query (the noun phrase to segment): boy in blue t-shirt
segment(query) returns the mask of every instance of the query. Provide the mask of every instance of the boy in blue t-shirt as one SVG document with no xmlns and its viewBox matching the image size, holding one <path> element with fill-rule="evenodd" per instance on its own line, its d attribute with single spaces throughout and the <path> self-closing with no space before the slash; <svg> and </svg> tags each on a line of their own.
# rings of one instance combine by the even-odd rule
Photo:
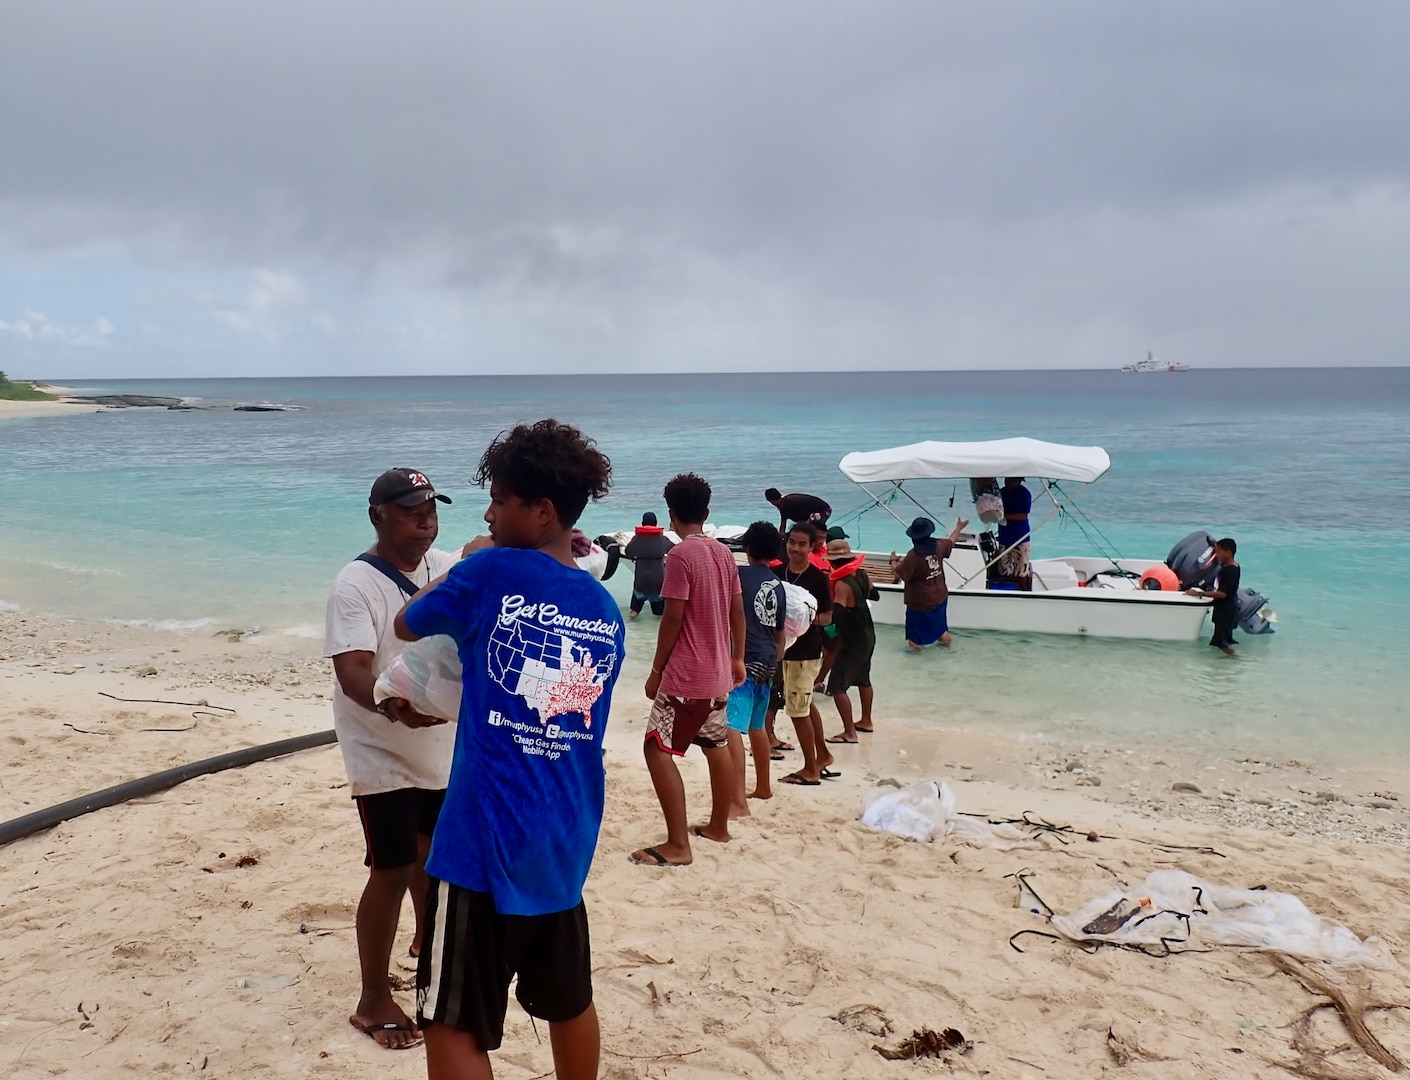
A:
<svg viewBox="0 0 1410 1080">
<path fill-rule="evenodd" d="M 516 997 L 530 1015 L 549 1022 L 556 1073 L 562 1080 L 596 1077 L 601 1039 L 592 997 L 588 924 L 581 894 L 600 830 L 604 801 L 603 735 L 625 648 L 621 612 L 606 589 L 573 561 L 570 532 L 589 499 L 604 496 L 610 484 L 611 463 L 575 428 L 548 419 L 501 436 L 486 450 L 474 480 L 491 488 L 486 517 L 494 547 L 473 552 L 412 599 L 396 618 L 396 632 L 405 641 L 442 633 L 455 639 L 464 670 L 463 695 L 449 784 L 426 866 L 429 878 L 425 938 L 417 972 L 418 1024 L 425 1033 L 430 1080 L 490 1076 L 489 1054 L 501 1044 L 510 980 L 518 974 Z"/>
</svg>

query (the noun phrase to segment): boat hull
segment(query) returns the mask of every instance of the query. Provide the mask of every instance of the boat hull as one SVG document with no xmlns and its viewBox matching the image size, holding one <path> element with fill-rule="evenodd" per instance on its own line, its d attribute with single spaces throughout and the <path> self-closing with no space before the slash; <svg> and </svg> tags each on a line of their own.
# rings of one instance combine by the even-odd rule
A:
<svg viewBox="0 0 1410 1080">
<path fill-rule="evenodd" d="M 1122 559 L 1117 561 L 1079 556 L 1033 560 L 1033 591 L 993 590 L 975 586 L 984 580 L 983 560 L 974 544 L 961 540 L 944 566 L 950 593 L 947 620 L 953 629 L 1159 640 L 1190 640 L 1200 636 L 1211 602 L 1179 592 L 1142 590 L 1137 586 L 1141 573 L 1164 563 L 1149 559 Z M 903 587 L 885 580 L 890 575 L 878 572 L 872 575 L 882 599 L 872 602 L 874 622 L 904 625 Z M 886 557 L 878 553 L 868 553 L 868 563 L 879 572 Z"/>
<path fill-rule="evenodd" d="M 1191 640 L 1200 636 L 1209 604 L 1181 594 L 1135 590 L 1128 592 L 1080 587 L 1041 592 L 961 589 L 950 593 L 947 616 L 950 628 L 958 630 L 978 630 L 1157 640 Z M 881 598 L 871 604 L 875 623 L 904 625 L 905 611 L 900 585 L 877 584 Z"/>
</svg>

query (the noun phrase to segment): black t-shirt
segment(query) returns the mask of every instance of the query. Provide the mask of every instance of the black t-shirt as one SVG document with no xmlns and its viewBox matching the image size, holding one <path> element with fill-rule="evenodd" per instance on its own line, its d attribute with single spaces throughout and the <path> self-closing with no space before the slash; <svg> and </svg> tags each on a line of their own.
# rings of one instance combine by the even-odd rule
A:
<svg viewBox="0 0 1410 1080">
<path fill-rule="evenodd" d="M 782 515 L 790 522 L 807 521 L 815 517 L 824 521 L 830 516 L 831 508 L 827 502 L 815 496 L 803 493 L 792 493 L 781 497 L 776 505 Z"/>
<path fill-rule="evenodd" d="M 660 533 L 643 533 L 637 532 L 622 552 L 624 557 L 634 562 L 635 568 L 633 588 L 638 592 L 648 596 L 659 596 L 664 582 L 664 558 L 674 545 L 670 540 Z"/>
<path fill-rule="evenodd" d="M 783 563 L 775 571 L 783 581 L 804 588 L 817 599 L 817 611 L 819 615 L 832 612 L 831 584 L 827 575 L 811 564 L 800 574 L 795 574 L 788 569 L 787 563 Z M 819 659 L 822 655 L 823 638 L 821 628 L 814 624 L 797 639 L 784 655 L 784 660 L 797 661 Z"/>
<path fill-rule="evenodd" d="M 1225 599 L 1215 599 L 1212 608 L 1212 615 L 1224 618 L 1228 618 L 1237 614 L 1238 608 L 1238 594 L 1241 578 L 1241 568 L 1236 564 L 1219 567 L 1212 590 L 1225 593 Z"/>
<path fill-rule="evenodd" d="M 768 668 L 771 675 L 779 659 L 775 644 L 775 633 L 783 627 L 786 614 L 784 591 L 780 580 L 767 565 L 751 564 L 739 567 L 745 622 L 745 664 Z"/>
</svg>

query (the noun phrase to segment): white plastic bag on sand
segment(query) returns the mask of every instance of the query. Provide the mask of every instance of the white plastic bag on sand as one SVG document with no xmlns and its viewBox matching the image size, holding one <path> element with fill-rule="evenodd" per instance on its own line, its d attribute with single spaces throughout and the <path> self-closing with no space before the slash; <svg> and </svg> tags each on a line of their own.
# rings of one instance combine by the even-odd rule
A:
<svg viewBox="0 0 1410 1080">
<path fill-rule="evenodd" d="M 1362 940 L 1346 927 L 1330 919 L 1313 914 L 1298 898 L 1288 893 L 1233 888 L 1206 883 L 1179 869 L 1153 871 L 1137 889 L 1114 891 L 1094 899 L 1069 915 L 1052 915 L 1051 924 L 1059 934 L 1074 941 L 1110 942 L 1133 945 L 1199 948 L 1222 945 L 1250 947 L 1340 966 L 1357 966 L 1389 970 L 1396 965 L 1387 943 L 1373 935 Z"/>
<path fill-rule="evenodd" d="M 958 811 L 956 796 L 945 782 L 925 781 L 902 789 L 880 784 L 865 795 L 861 823 L 867 827 L 924 842 L 940 836 L 950 836 L 972 846 L 1006 850 L 1041 847 L 1037 840 L 1011 825 L 991 823 L 980 818 L 961 815 Z"/>
<path fill-rule="evenodd" d="M 786 601 L 785 624 L 785 648 L 790 647 L 812 625 L 817 613 L 817 601 L 813 594 L 800 586 L 784 581 L 783 588 Z"/>
<path fill-rule="evenodd" d="M 462 667 L 454 639 L 447 636 L 436 635 L 408 643 L 400 655 L 377 679 L 374 686 L 374 700 L 378 703 L 389 698 L 400 698 L 409 702 L 414 709 L 424 714 L 452 721 L 458 720 L 462 694 Z"/>
</svg>

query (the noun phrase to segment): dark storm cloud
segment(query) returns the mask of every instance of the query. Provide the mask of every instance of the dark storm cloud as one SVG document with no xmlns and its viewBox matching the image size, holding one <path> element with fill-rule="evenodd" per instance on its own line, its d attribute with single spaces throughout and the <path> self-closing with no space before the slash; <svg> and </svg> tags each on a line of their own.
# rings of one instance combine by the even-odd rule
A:
<svg viewBox="0 0 1410 1080">
<path fill-rule="evenodd" d="M 703 290 L 719 304 L 757 305 L 757 283 L 774 281 L 794 315 L 843 301 L 861 326 L 896 320 L 885 305 L 958 294 L 968 307 L 951 317 L 1001 317 L 1016 292 L 1068 318 L 1122 319 L 1093 296 L 1128 280 L 1121 234 L 1156 247 L 1143 256 L 1181 261 L 1188 216 L 1258 208 L 1346 206 L 1368 191 L 1403 200 L 1410 157 L 1410 66 L 1402 62 L 1410 12 L 1403 4 L 1045 3 L 523 3 L 492 5 L 303 2 L 182 5 L 96 2 L 10 5 L 0 41 L 0 253 L 15 257 L 112 245 L 139 258 L 251 266 L 321 263 L 372 276 L 391 264 L 469 295 L 497 288 L 577 297 L 612 307 L 646 295 L 662 305 Z M 1034 278 L 1032 268 L 1056 269 L 1061 281 Z"/>
</svg>

